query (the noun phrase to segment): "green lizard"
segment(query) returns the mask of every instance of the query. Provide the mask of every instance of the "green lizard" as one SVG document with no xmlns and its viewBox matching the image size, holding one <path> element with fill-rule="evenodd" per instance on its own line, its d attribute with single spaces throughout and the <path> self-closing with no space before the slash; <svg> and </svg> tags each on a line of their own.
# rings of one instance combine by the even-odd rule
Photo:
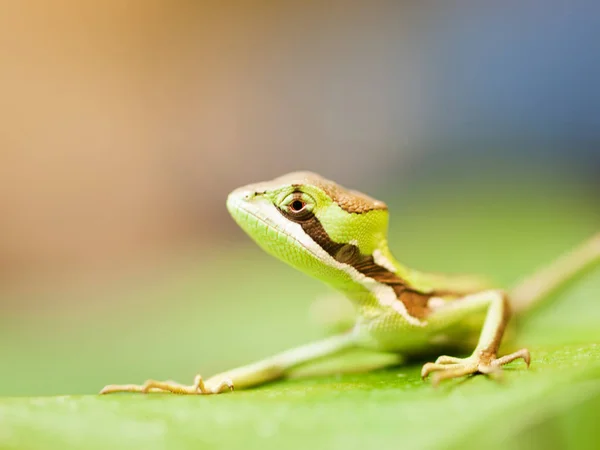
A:
<svg viewBox="0 0 600 450">
<path fill-rule="evenodd" d="M 245 186 L 232 192 L 227 199 L 227 208 L 235 220 L 264 250 L 294 267 L 327 283 L 350 299 L 355 306 L 356 320 L 351 330 L 214 376 L 205 381 L 198 374 L 192 385 L 149 380 L 142 385 L 108 385 L 100 393 L 125 392 L 170 392 L 180 394 L 215 394 L 231 390 L 247 388 L 284 377 L 293 367 L 355 347 L 405 355 L 424 355 L 446 348 L 476 342 L 472 355 L 465 358 L 442 356 L 424 365 L 421 373 L 423 378 L 431 374 L 433 383 L 470 374 L 500 372 L 501 366 L 520 358 L 529 366 L 531 356 L 526 348 L 500 357 L 498 349 L 511 313 L 520 313 L 592 264 L 600 261 L 600 233 L 507 293 L 484 286 L 476 280 L 423 273 L 404 266 L 396 261 L 389 250 L 387 241 L 388 211 L 385 204 L 359 192 L 348 190 L 311 172 L 295 172 L 271 181 Z"/>
</svg>

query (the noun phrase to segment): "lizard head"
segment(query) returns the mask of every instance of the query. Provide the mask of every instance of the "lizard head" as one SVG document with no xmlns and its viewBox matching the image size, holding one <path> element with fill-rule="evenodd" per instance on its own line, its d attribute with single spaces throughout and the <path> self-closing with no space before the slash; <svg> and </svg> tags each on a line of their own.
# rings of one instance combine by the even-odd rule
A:
<svg viewBox="0 0 600 450">
<path fill-rule="evenodd" d="M 243 230 L 267 252 L 302 271 L 332 284 L 348 283 L 348 266 L 355 265 L 378 249 L 387 248 L 387 234 L 388 212 L 385 204 L 362 193 L 346 189 L 331 181 L 311 172 L 294 172 L 270 181 L 248 185 L 235 190 L 228 197 L 227 206 L 230 213 Z"/>
</svg>

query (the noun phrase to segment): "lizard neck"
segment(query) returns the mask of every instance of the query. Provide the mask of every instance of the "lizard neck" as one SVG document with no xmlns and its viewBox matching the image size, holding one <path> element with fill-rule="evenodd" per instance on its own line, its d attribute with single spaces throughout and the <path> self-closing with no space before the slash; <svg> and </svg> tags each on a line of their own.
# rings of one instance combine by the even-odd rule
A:
<svg viewBox="0 0 600 450">
<path fill-rule="evenodd" d="M 397 276 L 408 287 L 415 288 L 421 290 L 428 290 L 428 287 L 425 282 L 421 273 L 402 264 L 393 255 L 389 248 L 387 240 L 382 240 L 373 253 L 373 257 L 374 263 L 386 269 Z"/>
<path fill-rule="evenodd" d="M 373 254 L 374 263 L 385 267 L 396 275 L 406 287 L 422 293 L 443 293 L 447 296 L 451 295 L 456 296 L 465 295 L 492 288 L 493 284 L 488 280 L 480 276 L 466 275 L 451 275 L 431 273 L 419 271 L 408 267 L 400 263 L 392 254 L 388 247 L 387 241 L 383 240 Z"/>
<path fill-rule="evenodd" d="M 399 263 L 393 256 L 387 245 L 386 241 L 382 239 L 370 255 L 360 255 L 354 260 L 352 265 L 363 277 L 355 280 L 363 289 L 351 290 L 347 293 L 359 309 L 361 317 L 369 319 L 391 311 L 399 314 L 410 323 L 418 324 L 428 313 L 428 302 L 431 296 L 432 289 L 419 279 L 419 273 Z"/>
</svg>

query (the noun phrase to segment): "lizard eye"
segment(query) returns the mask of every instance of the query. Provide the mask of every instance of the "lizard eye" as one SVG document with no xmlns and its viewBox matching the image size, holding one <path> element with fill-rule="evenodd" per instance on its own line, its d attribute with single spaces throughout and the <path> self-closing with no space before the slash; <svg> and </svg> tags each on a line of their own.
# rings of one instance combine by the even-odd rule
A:
<svg viewBox="0 0 600 450">
<path fill-rule="evenodd" d="M 299 212 L 305 207 L 306 203 L 305 203 L 301 200 L 295 200 L 287 207 L 292 211 L 297 213 L 298 212 Z"/>
<path fill-rule="evenodd" d="M 303 220 L 307 219 L 311 216 L 314 206 L 314 200 L 307 194 L 300 192 L 294 192 L 286 197 L 280 205 L 282 212 L 290 218 L 296 220 Z"/>
</svg>

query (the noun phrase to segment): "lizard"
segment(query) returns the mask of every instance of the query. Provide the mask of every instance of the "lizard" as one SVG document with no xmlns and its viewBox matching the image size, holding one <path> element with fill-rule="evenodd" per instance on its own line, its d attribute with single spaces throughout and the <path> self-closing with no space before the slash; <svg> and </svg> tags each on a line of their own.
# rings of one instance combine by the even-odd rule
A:
<svg viewBox="0 0 600 450">
<path fill-rule="evenodd" d="M 240 187 L 229 194 L 226 205 L 234 220 L 265 251 L 301 271 L 323 281 L 348 298 L 354 305 L 355 321 L 351 329 L 328 337 L 222 373 L 204 380 L 199 374 L 190 385 L 169 381 L 149 380 L 140 385 L 107 385 L 99 393 L 130 392 L 168 392 L 178 394 L 214 394 L 253 387 L 285 377 L 292 369 L 306 363 L 331 356 L 351 348 L 365 348 L 380 352 L 404 355 L 424 355 L 452 345 L 464 347 L 467 342 L 477 342 L 471 354 L 462 358 L 444 355 L 422 366 L 421 378 L 430 377 L 434 386 L 443 380 L 479 373 L 497 375 L 505 364 L 521 358 L 528 368 L 532 357 L 526 347 L 502 356 L 498 354 L 500 343 L 512 313 L 521 313 L 600 260 L 600 233 L 539 271 L 509 291 L 493 288 L 473 279 L 417 271 L 398 262 L 389 250 L 387 238 L 389 215 L 386 204 L 363 193 L 345 188 L 312 172 L 293 172 L 270 181 Z"/>
</svg>

